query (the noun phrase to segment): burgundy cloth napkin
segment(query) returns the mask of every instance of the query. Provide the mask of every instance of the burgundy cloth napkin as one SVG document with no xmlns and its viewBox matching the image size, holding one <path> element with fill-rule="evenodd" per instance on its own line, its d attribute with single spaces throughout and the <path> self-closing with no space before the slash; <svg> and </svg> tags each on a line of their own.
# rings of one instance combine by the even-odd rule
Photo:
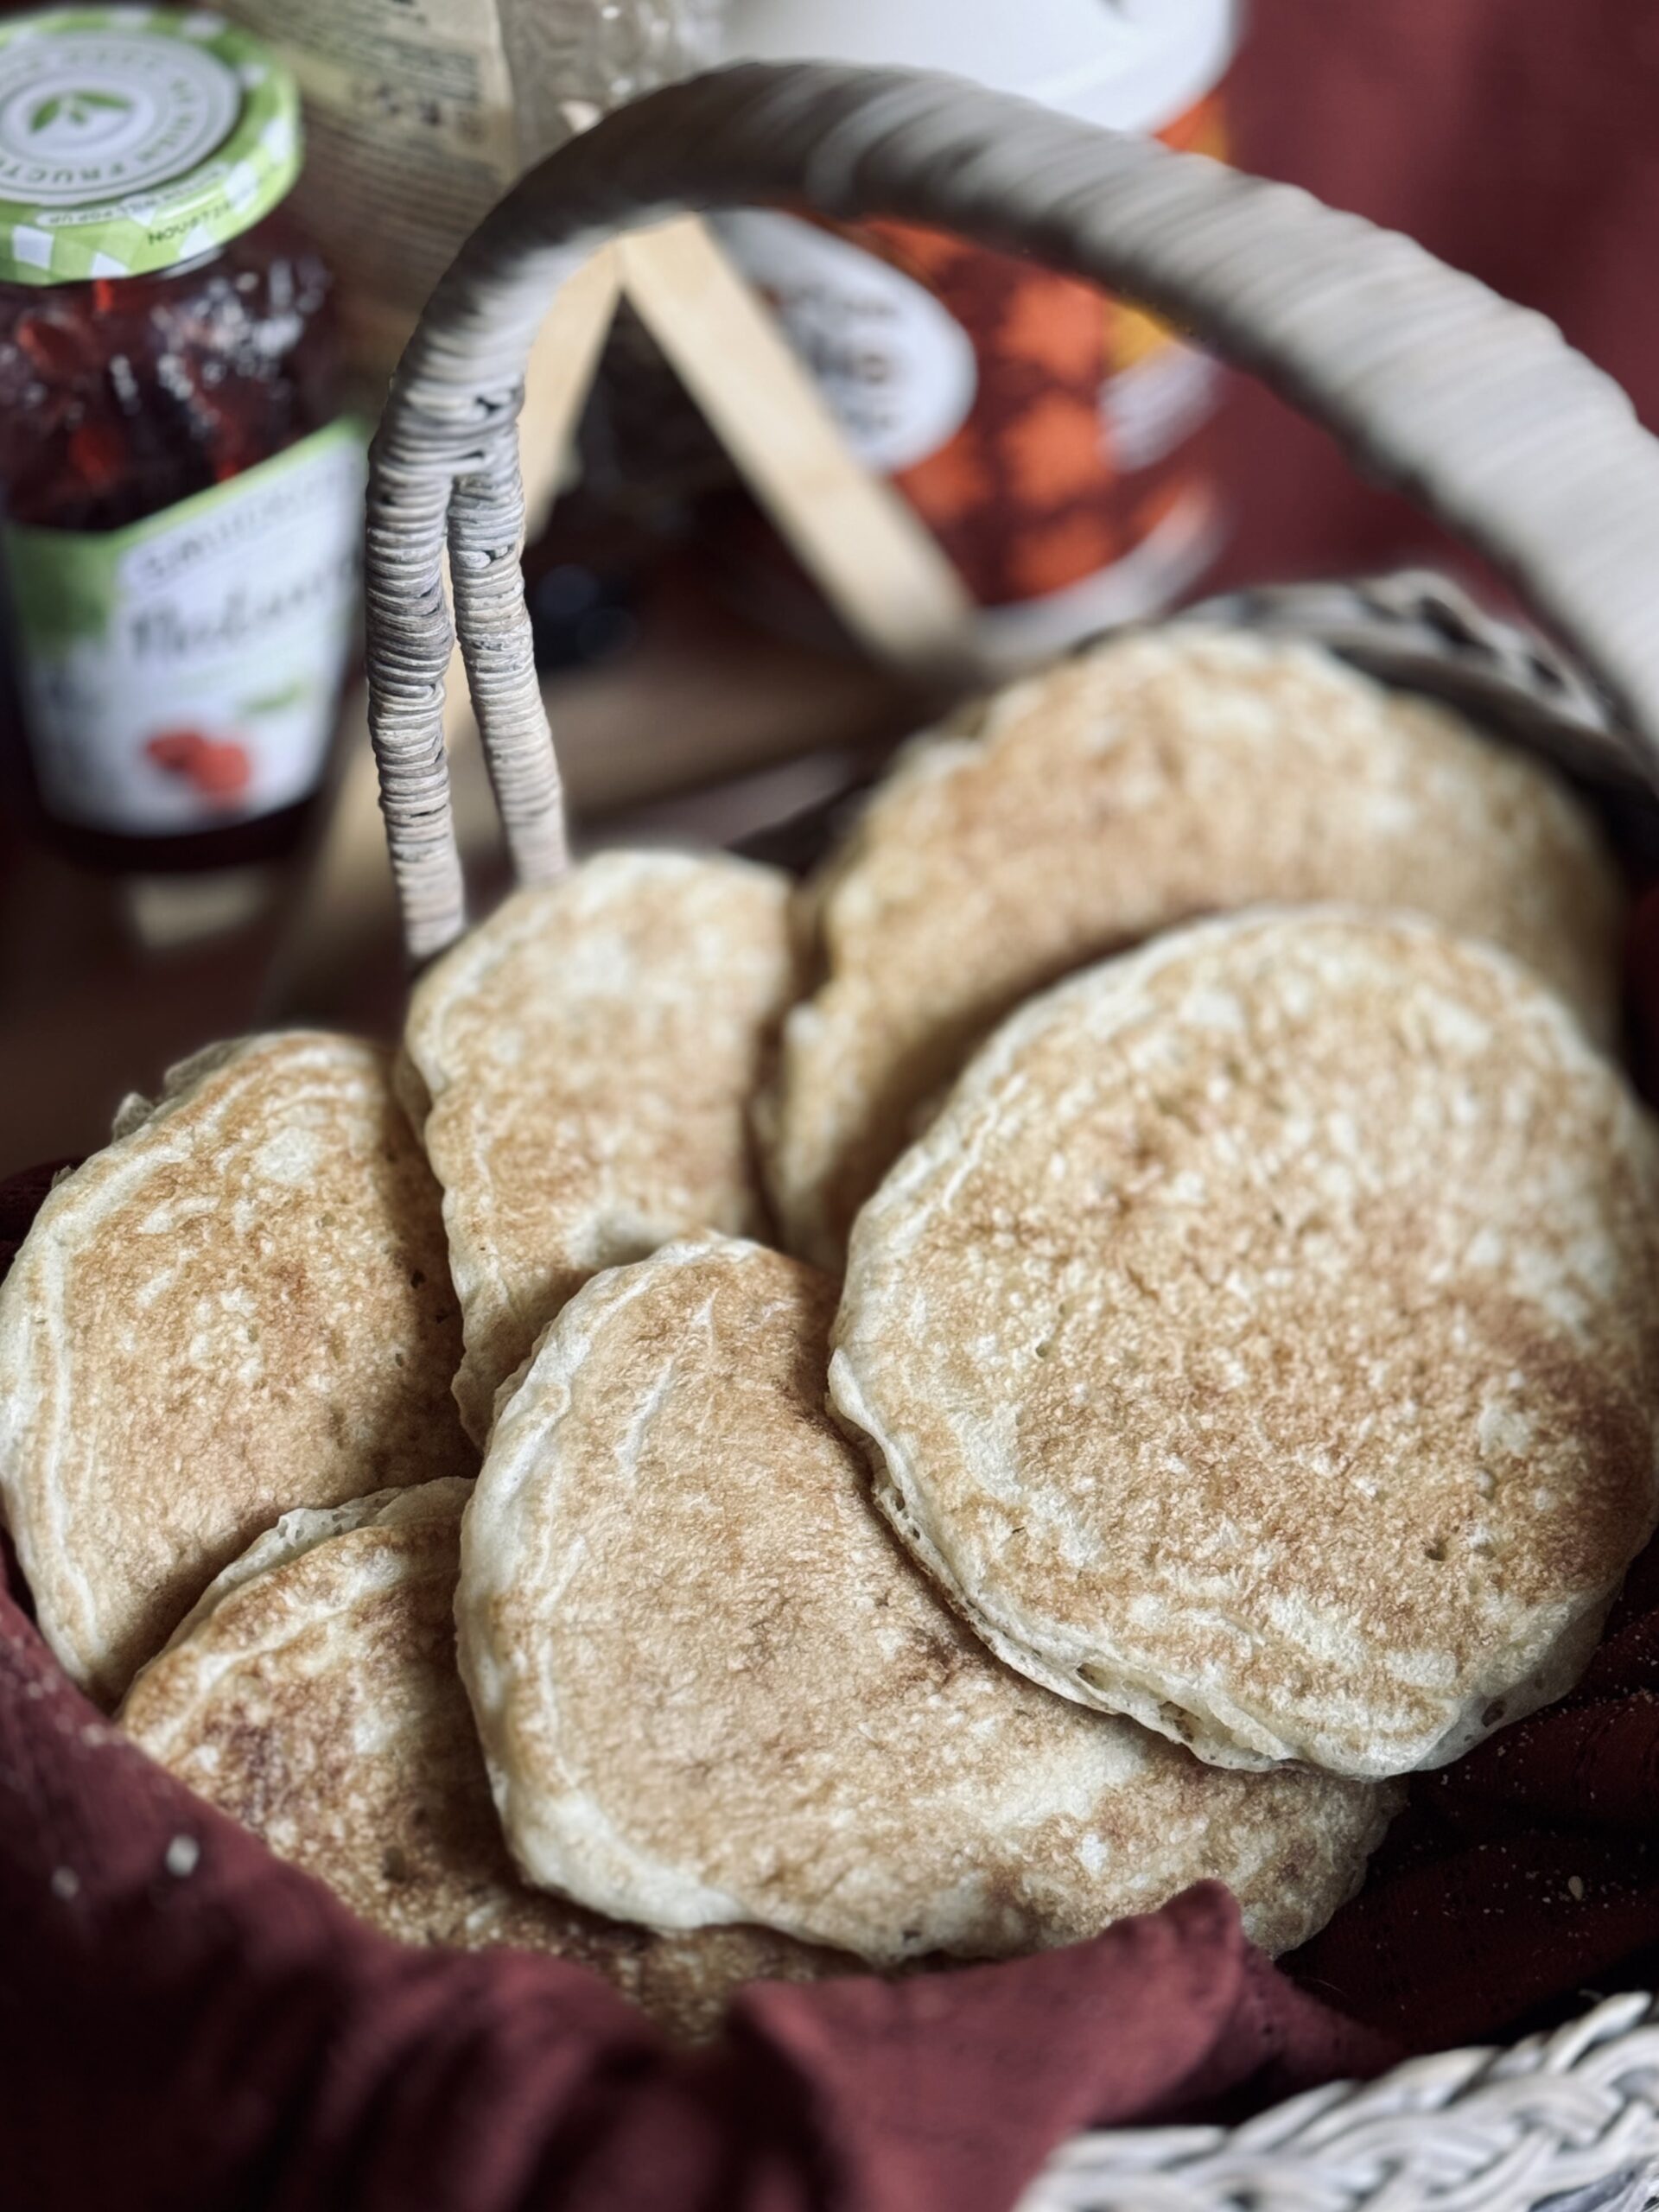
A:
<svg viewBox="0 0 1659 2212">
<path fill-rule="evenodd" d="M 1355 2016 L 1423 2049 L 1490 2038 L 1548 2007 L 1578 2006 L 1616 1987 L 1659 1986 L 1659 1541 L 1639 1560 L 1587 1676 L 1567 1700 L 1491 1738 L 1452 1767 L 1414 1782 L 1410 1808 L 1391 1833 L 1362 1894 L 1287 1966 L 1300 1980 Z"/>
</svg>

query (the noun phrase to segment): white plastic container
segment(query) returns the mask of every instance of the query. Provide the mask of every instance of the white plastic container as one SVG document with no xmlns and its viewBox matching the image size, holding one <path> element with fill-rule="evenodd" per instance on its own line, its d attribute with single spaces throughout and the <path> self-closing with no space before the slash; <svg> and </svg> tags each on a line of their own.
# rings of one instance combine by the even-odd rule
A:
<svg viewBox="0 0 1659 2212">
<path fill-rule="evenodd" d="M 987 646 L 1014 662 L 1061 649 L 1084 634 L 1166 606 L 1203 573 L 1224 538 L 1227 520 L 1204 437 L 1224 389 L 1216 365 L 1136 309 L 1029 264 L 897 223 L 839 230 L 775 213 L 745 212 L 720 219 L 734 255 L 772 300 L 861 459 L 892 480 L 938 536 L 981 607 Z M 731 0 L 723 47 L 727 59 L 817 59 L 947 68 L 1104 125 L 1225 154 L 1224 79 L 1238 37 L 1238 0 Z"/>
</svg>

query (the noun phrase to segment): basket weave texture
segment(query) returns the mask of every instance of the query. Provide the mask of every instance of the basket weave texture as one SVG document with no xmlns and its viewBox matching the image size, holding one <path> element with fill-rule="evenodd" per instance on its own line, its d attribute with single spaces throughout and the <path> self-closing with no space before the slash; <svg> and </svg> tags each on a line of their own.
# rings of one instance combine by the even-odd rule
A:
<svg viewBox="0 0 1659 2212">
<path fill-rule="evenodd" d="M 615 114 L 530 175 L 482 226 L 440 286 L 398 371 L 372 456 L 367 574 L 371 724 L 410 959 L 418 965 L 456 938 L 466 920 L 442 743 L 443 676 L 457 632 L 518 879 L 547 880 L 567 864 L 559 775 L 535 672 L 518 562 L 524 515 L 515 429 L 527 355 L 550 296 L 602 242 L 690 208 L 801 204 L 842 220 L 893 216 L 953 229 L 1127 293 L 1177 320 L 1333 430 L 1358 463 L 1408 493 L 1506 573 L 1575 660 L 1487 618 L 1436 579 L 1255 596 L 1226 611 L 1324 638 L 1382 673 L 1439 690 L 1645 805 L 1659 766 L 1659 454 L 1617 386 L 1567 346 L 1554 327 L 1439 264 L 1409 240 L 1323 207 L 1304 194 L 937 76 L 803 66 L 726 71 L 655 95 Z M 1413 2062 L 1366 2088 L 1335 2085 L 1236 2127 L 1091 2133 L 1074 2141 L 1028 2193 L 1024 2212 L 1257 2206 L 1266 2212 L 1438 2206 L 1483 2212 L 1551 2204 L 1568 2212 L 1659 2202 L 1659 2010 L 1642 1996 L 1615 1998 L 1549 2037 Z"/>
</svg>

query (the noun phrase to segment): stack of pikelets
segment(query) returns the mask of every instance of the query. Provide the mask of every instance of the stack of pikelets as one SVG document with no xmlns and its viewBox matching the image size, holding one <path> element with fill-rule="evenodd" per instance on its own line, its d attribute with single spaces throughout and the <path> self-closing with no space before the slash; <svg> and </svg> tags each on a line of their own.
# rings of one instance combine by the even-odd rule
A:
<svg viewBox="0 0 1659 2212">
<path fill-rule="evenodd" d="M 400 1938 L 536 1946 L 596 1965 L 681 2033 L 702 2032 L 740 1980 L 1000 1956 L 1081 1937 L 1207 1876 L 1228 1882 L 1268 1948 L 1300 1942 L 1354 1890 L 1410 1770 L 1440 1764 L 1574 1681 L 1624 1571 L 1659 1518 L 1659 1150 L 1605 1045 L 1614 1031 L 1620 893 L 1592 824 L 1543 769 L 1309 650 L 1190 628 L 1108 645 L 912 748 L 808 890 L 729 859 L 613 854 L 510 900 L 419 983 L 400 1058 L 321 1035 L 258 1038 L 200 1057 L 50 1197 L 0 1299 L 0 1489 L 44 1634 L 154 1756 Z"/>
</svg>

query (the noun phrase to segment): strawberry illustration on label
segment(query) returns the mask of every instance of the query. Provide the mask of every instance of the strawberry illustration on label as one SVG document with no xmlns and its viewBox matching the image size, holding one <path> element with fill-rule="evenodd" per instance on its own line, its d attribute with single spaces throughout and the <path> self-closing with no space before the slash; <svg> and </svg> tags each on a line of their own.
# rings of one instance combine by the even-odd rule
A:
<svg viewBox="0 0 1659 2212">
<path fill-rule="evenodd" d="M 184 728 L 159 732 L 146 741 L 144 753 L 162 771 L 182 778 L 200 795 L 218 804 L 233 804 L 245 795 L 252 779 L 252 765 L 246 746 L 233 739 L 216 739 L 197 729 Z"/>
<path fill-rule="evenodd" d="M 196 757 L 191 773 L 196 789 L 209 798 L 228 804 L 243 798 L 251 780 L 251 765 L 246 747 L 233 741 L 210 741 Z"/>
</svg>

